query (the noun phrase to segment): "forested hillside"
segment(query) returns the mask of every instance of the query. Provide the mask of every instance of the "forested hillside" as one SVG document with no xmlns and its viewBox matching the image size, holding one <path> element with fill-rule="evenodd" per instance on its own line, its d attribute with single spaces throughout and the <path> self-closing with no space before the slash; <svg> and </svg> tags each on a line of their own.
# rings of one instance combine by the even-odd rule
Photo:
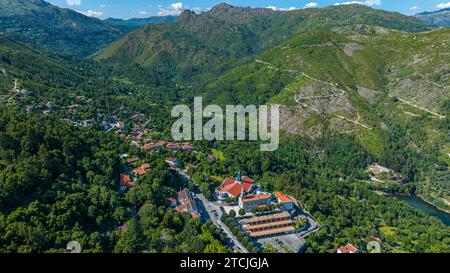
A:
<svg viewBox="0 0 450 273">
<path fill-rule="evenodd" d="M 87 56 L 94 53 L 103 48 L 122 35 L 123 31 L 116 27 L 98 19 L 89 17 L 69 9 L 64 9 L 54 6 L 47 2 L 42 0 L 2 0 L 0 3 L 0 32 L 10 38 L 30 45 L 35 46 L 57 53 L 61 53 L 72 55 Z"/>
</svg>

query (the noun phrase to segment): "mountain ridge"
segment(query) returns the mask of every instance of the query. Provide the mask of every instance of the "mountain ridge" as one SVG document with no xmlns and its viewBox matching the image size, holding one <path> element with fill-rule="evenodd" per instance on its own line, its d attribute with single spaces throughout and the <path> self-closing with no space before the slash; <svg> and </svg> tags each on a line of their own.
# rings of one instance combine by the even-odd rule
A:
<svg viewBox="0 0 450 273">
<path fill-rule="evenodd" d="M 447 9 L 443 9 L 435 11 L 429 11 L 416 14 L 415 17 L 419 19 L 428 23 L 443 27 L 449 27 L 450 25 L 450 8 L 445 8 Z"/>
<path fill-rule="evenodd" d="M 40 47 L 49 51 L 72 55 L 87 56 L 99 50 L 116 39 L 123 34 L 123 31 L 116 27 L 106 23 L 96 18 L 89 17 L 70 9 L 60 8 L 42 0 L 2 0 L 0 4 L 0 32 L 6 36 L 14 40 Z"/>
<path fill-rule="evenodd" d="M 278 43 L 296 32 L 353 25 L 374 25 L 390 27 L 402 30 L 413 31 L 421 31 L 430 29 L 429 25 L 412 17 L 408 17 L 395 13 L 380 11 L 359 5 L 352 5 L 328 7 L 320 9 L 312 9 L 280 12 L 269 9 L 258 9 L 234 7 L 227 4 L 220 4 L 207 12 L 196 14 L 191 11 L 185 11 L 177 18 L 176 22 L 164 25 L 152 25 L 143 27 L 128 34 L 94 57 L 94 58 L 114 68 L 141 70 L 151 73 L 162 72 L 170 77 L 174 73 L 180 76 L 176 80 L 203 81 L 219 74 L 230 67 L 235 62 L 242 58 L 252 55 Z M 170 67 L 164 68 L 164 63 L 171 63 Z M 210 65 L 211 60 L 218 62 L 214 65 Z M 207 72 L 204 66 L 209 66 Z"/>
</svg>

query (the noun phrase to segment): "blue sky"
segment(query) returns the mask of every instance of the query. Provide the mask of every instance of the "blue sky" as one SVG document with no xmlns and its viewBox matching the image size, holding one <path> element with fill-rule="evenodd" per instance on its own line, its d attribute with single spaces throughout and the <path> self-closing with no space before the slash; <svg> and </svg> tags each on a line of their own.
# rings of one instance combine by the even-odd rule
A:
<svg viewBox="0 0 450 273">
<path fill-rule="evenodd" d="M 111 17 L 128 19 L 134 17 L 145 17 L 163 15 L 175 15 L 185 9 L 191 9 L 198 12 L 207 10 L 217 4 L 224 2 L 237 6 L 266 7 L 270 7 L 276 9 L 289 9 L 311 7 L 322 7 L 341 3 L 358 2 L 380 9 L 400 12 L 409 15 L 424 11 L 436 10 L 443 8 L 450 7 L 450 0 L 360 0 L 358 1 L 348 0 L 249 0 L 147 0 L 46 0 L 49 2 L 60 7 L 70 8 L 90 16 L 101 18 L 106 18 Z"/>
</svg>

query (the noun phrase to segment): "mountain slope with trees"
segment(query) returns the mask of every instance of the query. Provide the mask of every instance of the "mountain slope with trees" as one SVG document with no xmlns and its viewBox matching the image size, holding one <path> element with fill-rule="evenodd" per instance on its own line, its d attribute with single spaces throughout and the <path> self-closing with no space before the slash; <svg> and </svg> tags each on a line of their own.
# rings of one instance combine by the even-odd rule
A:
<svg viewBox="0 0 450 273">
<path fill-rule="evenodd" d="M 54 6 L 43 0 L 2 0 L 0 3 L 0 32 L 11 39 L 25 43 L 33 46 L 37 46 L 50 51 L 72 55 L 87 56 L 96 52 L 109 44 L 122 35 L 123 31 L 116 27 L 98 19 L 89 17 L 70 9 L 64 9 Z"/>
<path fill-rule="evenodd" d="M 198 15 L 188 10 L 179 15 L 175 23 L 149 26 L 137 30 L 120 39 L 94 58 L 120 71 L 140 74 L 145 73 L 162 75 L 169 79 L 184 83 L 203 82 L 210 80 L 232 67 L 243 58 L 247 57 L 276 45 L 294 33 L 340 27 L 363 27 L 367 25 L 371 25 L 409 31 L 421 31 L 429 29 L 429 25 L 414 18 L 394 13 L 374 10 L 360 5 L 353 5 L 337 6 L 320 9 L 297 10 L 287 12 L 275 11 L 271 9 L 256 9 L 235 7 L 227 4 L 219 4 L 207 12 Z"/>
</svg>

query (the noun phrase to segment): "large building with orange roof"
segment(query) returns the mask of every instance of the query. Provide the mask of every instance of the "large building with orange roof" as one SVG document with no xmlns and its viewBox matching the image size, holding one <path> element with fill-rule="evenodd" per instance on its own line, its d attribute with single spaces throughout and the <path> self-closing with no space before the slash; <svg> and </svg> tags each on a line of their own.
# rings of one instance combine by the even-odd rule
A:
<svg viewBox="0 0 450 273">
<path fill-rule="evenodd" d="M 289 213 L 285 211 L 284 212 L 253 217 L 249 219 L 243 220 L 243 226 L 250 236 L 256 238 L 270 236 L 287 233 L 295 231 L 294 223 Z"/>
<path fill-rule="evenodd" d="M 268 194 L 263 193 L 265 194 L 251 194 L 244 196 L 242 196 L 239 200 L 239 207 L 247 212 L 252 210 L 253 208 L 262 206 L 266 206 L 270 204 L 271 202 L 271 196 L 272 195 Z"/>
<path fill-rule="evenodd" d="M 241 176 L 239 172 L 235 178 L 227 178 L 217 190 L 217 192 L 219 199 L 224 200 L 228 198 L 238 198 L 242 193 L 245 194 L 251 193 L 256 190 L 257 184 L 250 178 L 245 176 Z"/>
</svg>

